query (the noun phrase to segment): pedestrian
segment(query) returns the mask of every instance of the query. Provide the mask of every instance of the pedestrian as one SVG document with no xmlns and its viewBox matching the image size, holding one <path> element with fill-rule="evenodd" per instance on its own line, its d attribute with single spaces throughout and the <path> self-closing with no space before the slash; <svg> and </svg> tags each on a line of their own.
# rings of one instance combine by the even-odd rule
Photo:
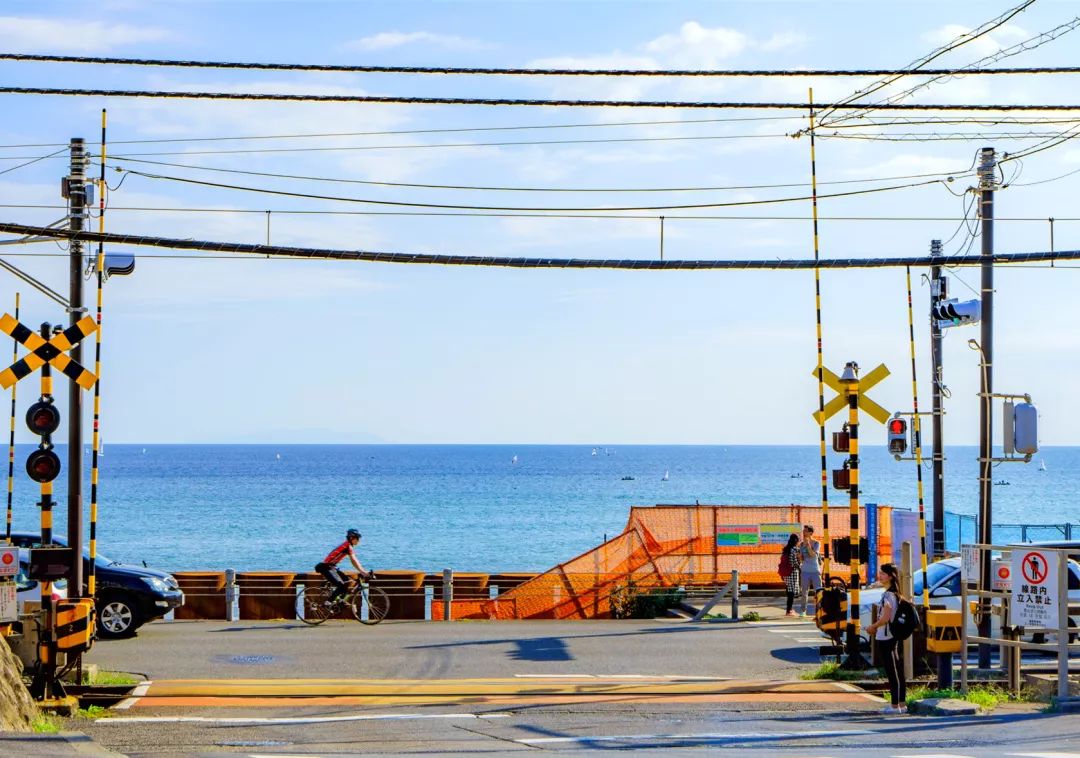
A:
<svg viewBox="0 0 1080 758">
<path fill-rule="evenodd" d="M 810 597 L 814 599 L 816 608 L 816 591 L 822 588 L 821 569 L 821 543 L 813 538 L 814 528 L 810 525 L 803 525 L 802 538 L 799 544 L 800 591 L 801 603 L 800 616 L 805 618 L 808 614 Z"/>
<path fill-rule="evenodd" d="M 799 554 L 798 550 L 799 536 L 795 534 L 791 534 L 787 543 L 783 550 L 779 566 L 780 576 L 785 580 L 786 596 L 786 616 L 792 617 L 796 615 L 793 609 L 795 598 L 800 588 Z"/>
<path fill-rule="evenodd" d="M 883 660 L 890 689 L 891 705 L 881 712 L 887 714 L 903 714 L 906 710 L 906 684 L 900 658 L 899 641 L 894 638 L 890 629 L 890 622 L 896 614 L 901 595 L 898 569 L 892 563 L 884 563 L 879 569 L 876 580 L 884 587 L 876 621 L 867 626 L 867 633 L 874 635 Z"/>
</svg>

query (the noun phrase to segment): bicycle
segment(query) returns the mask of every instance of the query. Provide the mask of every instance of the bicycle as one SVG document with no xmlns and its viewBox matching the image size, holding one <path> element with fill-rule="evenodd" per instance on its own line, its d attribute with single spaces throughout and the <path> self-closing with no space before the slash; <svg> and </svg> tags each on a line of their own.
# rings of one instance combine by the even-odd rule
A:
<svg viewBox="0 0 1080 758">
<path fill-rule="evenodd" d="M 298 593 L 296 604 L 297 617 L 306 624 L 315 626 L 337 616 L 347 609 L 356 620 L 367 625 L 379 624 L 389 613 L 389 598 L 385 591 L 357 578 L 351 582 L 348 590 L 339 598 L 332 600 L 334 586 L 324 579 L 320 584 L 306 586 Z"/>
</svg>

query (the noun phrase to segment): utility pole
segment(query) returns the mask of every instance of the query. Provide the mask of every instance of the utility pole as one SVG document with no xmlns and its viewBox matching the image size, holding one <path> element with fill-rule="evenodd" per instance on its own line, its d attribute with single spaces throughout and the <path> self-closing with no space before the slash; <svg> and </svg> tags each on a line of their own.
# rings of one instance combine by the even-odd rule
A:
<svg viewBox="0 0 1080 758">
<path fill-rule="evenodd" d="M 942 557 L 945 552 L 945 520 L 943 466 L 944 459 L 943 448 L 943 382 L 942 359 L 942 332 L 937 319 L 931 316 L 932 397 L 932 421 L 933 443 L 932 455 L 933 475 L 933 502 L 932 506 L 933 520 L 933 555 Z M 940 265 L 933 265 L 931 269 L 931 310 L 937 302 L 947 298 L 946 282 L 942 277 Z M 942 240 L 931 240 L 930 255 L 937 258 L 942 255 Z"/>
<path fill-rule="evenodd" d="M 84 597 L 82 549 L 83 538 L 82 521 L 82 393 L 76 385 L 69 388 L 68 435 L 68 447 L 67 544 L 73 551 L 72 565 L 69 581 L 69 597 Z M 87 205 L 86 160 L 84 139 L 72 138 L 70 142 L 70 171 L 66 186 L 69 203 L 69 230 L 79 232 L 84 230 Z M 69 247 L 69 324 L 74 325 L 84 316 L 83 295 L 83 272 L 84 268 L 83 243 L 77 239 L 71 239 Z M 82 347 L 78 342 L 70 351 L 71 359 L 82 365 Z"/>
<path fill-rule="evenodd" d="M 991 147 L 981 148 L 978 168 L 980 200 L 981 232 L 981 323 L 980 348 L 981 358 L 979 454 L 979 490 L 980 496 L 979 543 L 992 544 L 992 420 L 993 316 L 993 209 L 996 163 L 995 150 Z M 989 600 L 983 595 L 980 602 L 979 636 L 990 637 L 991 624 Z M 979 589 L 985 592 L 991 590 L 991 563 L 988 551 L 981 551 L 982 559 L 981 563 Z M 978 657 L 978 667 L 984 669 L 990 666 L 991 646 L 980 643 Z"/>
</svg>

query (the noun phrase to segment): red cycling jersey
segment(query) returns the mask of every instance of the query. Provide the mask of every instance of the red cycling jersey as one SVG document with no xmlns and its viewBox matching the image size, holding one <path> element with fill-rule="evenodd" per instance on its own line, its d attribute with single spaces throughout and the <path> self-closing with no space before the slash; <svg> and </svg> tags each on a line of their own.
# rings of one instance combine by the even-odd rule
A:
<svg viewBox="0 0 1080 758">
<path fill-rule="evenodd" d="M 340 545 L 332 550 L 324 559 L 323 563 L 333 566 L 337 565 L 345 556 L 354 554 L 351 546 L 347 540 Z"/>
</svg>

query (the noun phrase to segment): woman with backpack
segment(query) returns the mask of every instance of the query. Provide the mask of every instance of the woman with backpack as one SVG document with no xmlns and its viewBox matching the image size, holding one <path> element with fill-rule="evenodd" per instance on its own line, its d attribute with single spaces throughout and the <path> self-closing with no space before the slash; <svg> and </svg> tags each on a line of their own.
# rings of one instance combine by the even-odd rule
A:
<svg viewBox="0 0 1080 758">
<path fill-rule="evenodd" d="M 903 714 L 906 710 L 906 684 L 899 657 L 899 641 L 895 636 L 891 628 L 891 622 L 895 619 L 902 600 L 898 569 L 890 562 L 881 565 L 877 574 L 877 580 L 886 589 L 883 593 L 876 620 L 867 627 L 867 633 L 874 635 L 883 659 L 886 674 L 890 687 L 891 705 L 881 712 L 887 714 Z"/>
<path fill-rule="evenodd" d="M 799 534 L 791 534 L 781 556 L 778 570 L 781 577 L 785 582 L 787 604 L 785 616 L 792 617 L 796 615 L 793 609 L 795 597 L 800 591 L 801 578 L 800 574 L 799 545 Z"/>
</svg>

